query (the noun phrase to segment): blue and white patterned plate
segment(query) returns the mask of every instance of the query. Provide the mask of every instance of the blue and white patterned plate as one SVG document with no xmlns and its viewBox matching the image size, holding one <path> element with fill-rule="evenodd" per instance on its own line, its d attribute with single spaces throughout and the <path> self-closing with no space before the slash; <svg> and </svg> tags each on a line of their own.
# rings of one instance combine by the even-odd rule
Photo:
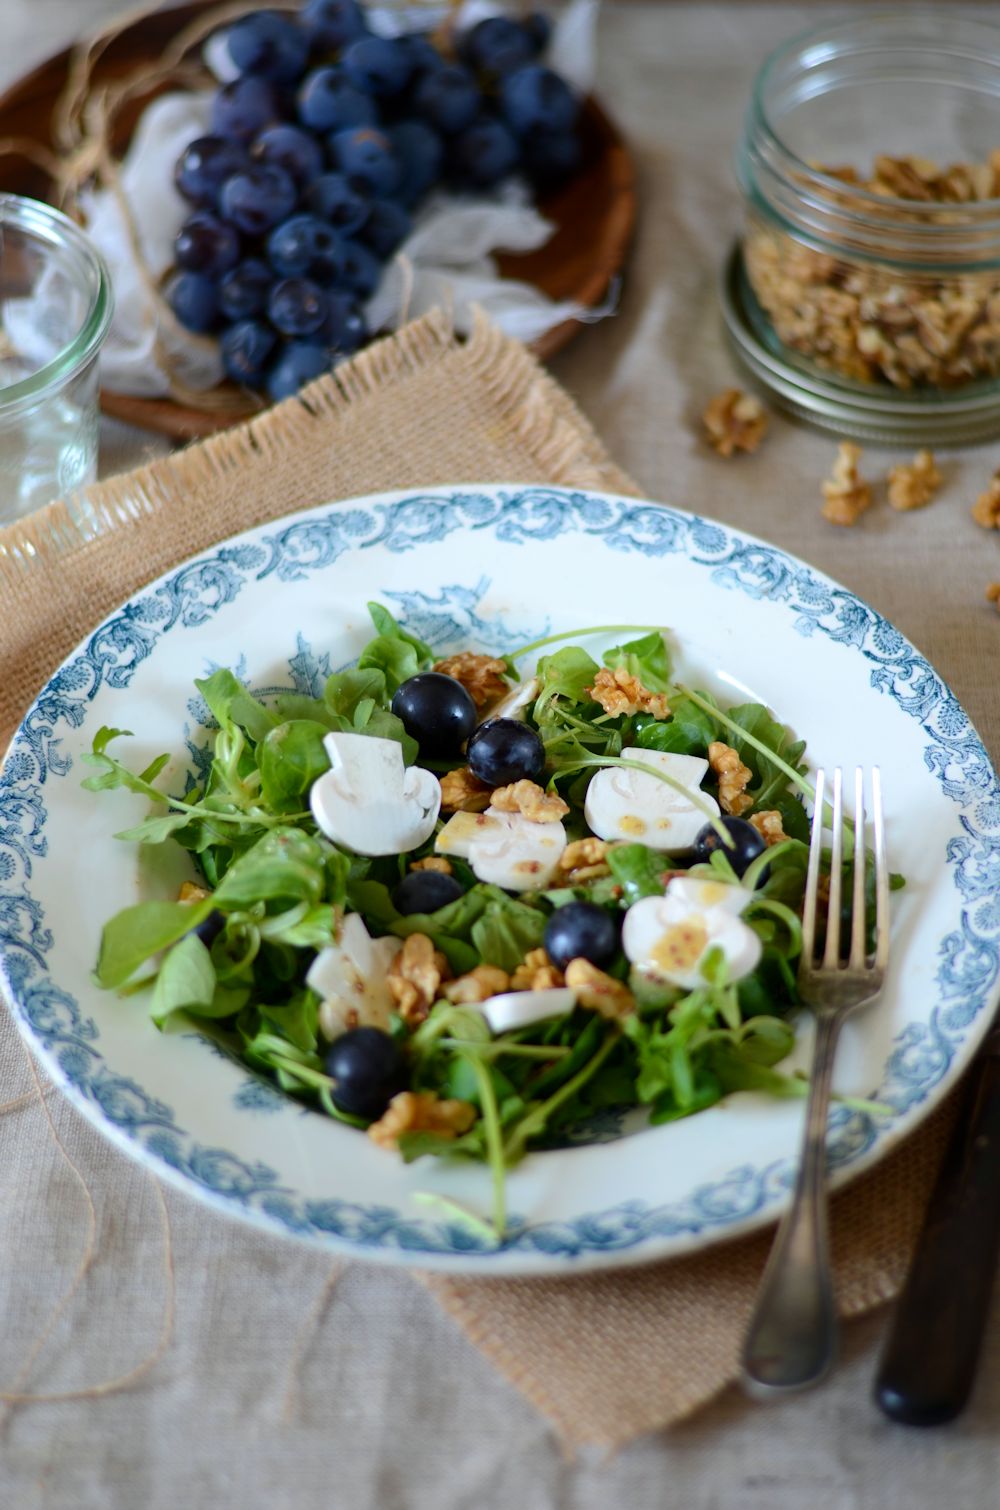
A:
<svg viewBox="0 0 1000 1510">
<path fill-rule="evenodd" d="M 759 697 L 808 740 L 811 760 L 829 765 L 880 762 L 885 775 L 890 858 L 909 884 L 894 900 L 894 957 L 882 1001 L 848 1024 L 837 1066 L 837 1088 L 888 1103 L 892 1114 L 879 1120 L 841 1108 L 833 1115 L 832 1160 L 839 1179 L 863 1169 L 913 1129 L 960 1073 L 985 1030 L 998 994 L 1000 923 L 1000 784 L 976 733 L 948 688 L 907 640 L 855 596 L 779 550 L 712 522 L 655 504 L 566 490 L 505 486 L 386 495 L 311 510 L 226 542 L 134 596 L 73 654 L 45 688 L 17 733 L 0 780 L 0 966 L 20 1028 L 74 1104 L 126 1151 L 221 1212 L 371 1259 L 481 1273 L 567 1272 L 676 1254 L 752 1228 L 777 1215 L 786 1199 L 803 1108 L 743 1094 L 689 1120 L 616 1138 L 614 1118 L 591 1130 L 595 1141 L 532 1155 L 510 1178 L 511 1233 L 499 1250 L 413 1196 L 431 1190 L 485 1212 L 490 1204 L 485 1170 L 424 1160 L 408 1167 L 352 1130 L 295 1105 L 190 1034 L 158 1035 L 139 1001 L 99 992 L 89 981 L 102 923 L 115 909 L 142 897 L 171 895 L 184 870 L 110 837 L 142 816 L 142 801 L 126 792 L 84 793 L 79 758 L 102 723 L 133 730 L 132 763 L 175 752 L 165 781 L 197 768 L 203 716 L 191 680 L 219 664 L 231 666 L 255 688 L 317 691 L 328 672 L 352 660 L 369 633 L 363 603 L 376 597 L 443 652 L 470 643 L 489 648 L 599 620 L 671 625 L 680 670 L 730 701 Z"/>
</svg>

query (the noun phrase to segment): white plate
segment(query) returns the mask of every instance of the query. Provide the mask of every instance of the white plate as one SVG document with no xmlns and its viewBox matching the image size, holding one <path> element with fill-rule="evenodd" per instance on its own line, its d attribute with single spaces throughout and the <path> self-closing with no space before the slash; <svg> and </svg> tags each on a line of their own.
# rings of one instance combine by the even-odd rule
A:
<svg viewBox="0 0 1000 1510">
<path fill-rule="evenodd" d="M 222 1212 L 367 1258 L 480 1273 L 565 1272 L 673 1255 L 753 1228 L 778 1214 L 786 1199 L 803 1106 L 742 1094 L 687 1120 L 610 1141 L 532 1155 L 509 1178 L 512 1233 L 499 1251 L 412 1198 L 415 1190 L 439 1191 L 485 1213 L 490 1208 L 486 1169 L 424 1160 L 408 1167 L 353 1130 L 302 1108 L 192 1035 L 158 1035 L 140 1002 L 99 991 L 89 980 L 102 924 L 117 908 L 149 895 L 171 895 L 161 856 L 152 867 L 112 834 L 143 816 L 143 801 L 125 792 L 91 794 L 81 790 L 79 758 L 102 723 L 136 731 L 126 758 L 135 769 L 165 749 L 176 755 L 164 778 L 181 774 L 203 714 L 191 683 L 215 665 L 231 666 L 257 690 L 291 686 L 315 693 L 328 672 L 350 661 L 370 634 L 364 600 L 380 599 L 441 652 L 469 644 L 497 650 L 541 633 L 599 621 L 669 624 L 681 675 L 733 702 L 759 698 L 806 739 L 815 764 L 882 764 L 891 862 L 909 881 L 894 899 L 894 958 L 881 1002 L 848 1023 L 837 1065 L 836 1088 L 889 1103 L 893 1114 L 880 1120 L 838 1108 L 832 1119 L 831 1155 L 838 1179 L 862 1170 L 912 1130 L 960 1073 L 986 1029 L 996 999 L 1000 929 L 1000 787 L 990 761 L 961 707 L 927 662 L 890 624 L 844 589 L 771 546 L 675 509 L 608 496 L 510 485 L 386 495 L 315 509 L 244 534 L 166 576 L 114 613 L 62 666 L 23 721 L 0 780 L 0 966 L 20 1027 L 75 1105 L 127 1152 Z"/>
</svg>

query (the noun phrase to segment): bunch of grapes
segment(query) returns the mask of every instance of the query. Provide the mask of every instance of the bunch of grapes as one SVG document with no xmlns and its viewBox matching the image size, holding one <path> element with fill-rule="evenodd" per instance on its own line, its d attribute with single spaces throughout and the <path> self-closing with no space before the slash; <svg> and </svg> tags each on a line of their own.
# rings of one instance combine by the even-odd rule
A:
<svg viewBox="0 0 1000 1510">
<path fill-rule="evenodd" d="M 375 290 L 384 264 L 407 236 L 415 208 L 434 185 L 484 191 L 515 171 L 543 190 L 570 176 L 579 165 L 578 102 L 564 80 L 540 61 L 550 29 L 544 16 L 485 19 L 458 37 L 455 56 L 447 59 L 425 34 L 386 39 L 370 33 L 357 0 L 307 0 L 298 17 L 263 10 L 238 20 L 227 33 L 228 52 L 239 73 L 213 99 L 211 133 L 191 142 L 176 165 L 175 183 L 194 209 L 178 234 L 167 298 L 180 324 L 195 332 L 219 334 L 224 372 L 241 385 L 264 390 L 275 400 L 289 396 L 369 338 L 362 307 Z"/>
</svg>

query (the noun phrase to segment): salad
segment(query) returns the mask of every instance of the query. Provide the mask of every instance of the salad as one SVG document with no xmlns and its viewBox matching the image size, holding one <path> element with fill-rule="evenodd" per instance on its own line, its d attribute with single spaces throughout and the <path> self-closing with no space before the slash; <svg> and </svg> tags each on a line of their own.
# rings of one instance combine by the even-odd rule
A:
<svg viewBox="0 0 1000 1510">
<path fill-rule="evenodd" d="M 116 754 L 125 731 L 102 727 L 87 755 L 89 790 L 124 788 L 156 804 L 151 815 L 116 838 L 188 850 L 193 874 L 178 895 L 124 908 L 104 926 L 95 973 L 100 986 L 146 999 L 156 1027 L 196 1029 L 317 1112 L 350 1124 L 409 1162 L 427 1154 L 487 1161 L 493 1173 L 492 1231 L 503 1235 L 506 1171 L 529 1151 L 579 1140 L 610 1114 L 641 1113 L 653 1124 L 691 1116 L 739 1089 L 803 1096 L 805 1080 L 778 1067 L 791 1051 L 809 828 L 803 744 L 760 703 L 729 706 L 675 678 L 667 634 L 660 627 L 604 625 L 546 637 L 497 657 L 469 647 L 442 660 L 380 604 L 371 604 L 374 634 L 354 664 L 330 676 L 320 699 L 292 693 L 259 699 L 226 668 L 195 682 L 217 728 L 179 795 L 157 784 L 169 754 L 134 773 Z"/>
</svg>

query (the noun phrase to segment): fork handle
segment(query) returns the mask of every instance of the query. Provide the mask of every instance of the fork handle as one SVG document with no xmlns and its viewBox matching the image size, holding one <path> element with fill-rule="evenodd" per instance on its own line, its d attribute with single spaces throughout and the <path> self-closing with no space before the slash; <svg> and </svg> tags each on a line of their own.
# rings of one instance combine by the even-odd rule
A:
<svg viewBox="0 0 1000 1510">
<path fill-rule="evenodd" d="M 819 1382 L 833 1364 L 836 1348 L 837 1323 L 829 1256 L 826 1178 L 826 1130 L 834 1059 L 840 1024 L 836 1015 L 817 1015 L 816 1039 L 799 1170 L 792 1201 L 780 1225 L 762 1282 L 742 1354 L 742 1378 L 746 1390 L 760 1399 L 782 1394 Z"/>
</svg>

